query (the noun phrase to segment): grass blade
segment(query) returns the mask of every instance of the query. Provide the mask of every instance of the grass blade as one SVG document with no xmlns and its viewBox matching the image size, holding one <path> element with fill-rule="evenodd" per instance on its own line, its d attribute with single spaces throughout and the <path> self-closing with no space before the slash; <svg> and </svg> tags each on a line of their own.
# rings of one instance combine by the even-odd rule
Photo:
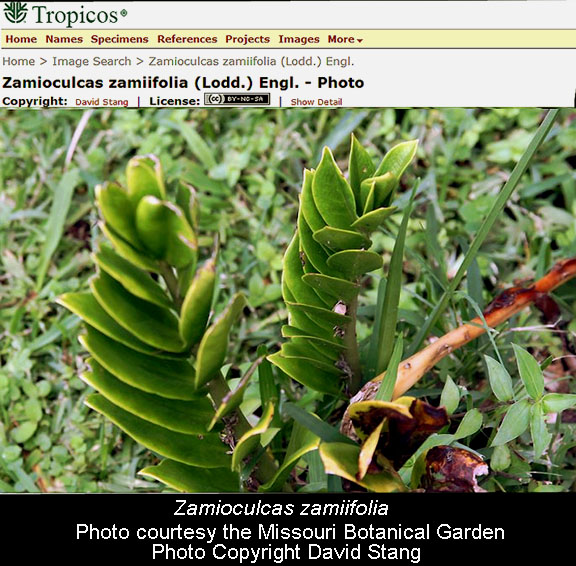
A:
<svg viewBox="0 0 576 566">
<path fill-rule="evenodd" d="M 471 264 L 485 239 L 502 212 L 508 200 L 516 188 L 530 161 L 548 134 L 560 110 L 554 109 L 549 111 L 537 131 L 494 203 L 490 211 L 480 227 L 455 276 L 437 304 L 415 337 L 408 354 L 411 355 L 416 352 L 437 321 L 440 315 L 446 308 L 451 298 Z"/>
<path fill-rule="evenodd" d="M 356 445 L 351 439 L 343 435 L 335 428 L 323 421 L 315 415 L 292 403 L 286 403 L 284 407 L 286 414 L 293 418 L 297 422 L 325 442 L 335 442 L 346 443 Z"/>
<path fill-rule="evenodd" d="M 402 283 L 403 261 L 406 235 L 414 198 L 418 188 L 418 183 L 416 183 L 411 195 L 410 201 L 405 210 L 403 218 L 394 247 L 391 259 L 382 307 L 377 313 L 377 318 L 375 326 L 376 330 L 372 337 L 368 365 L 368 378 L 372 379 L 375 375 L 382 373 L 389 364 L 394 344 L 398 314 L 398 307 Z"/>
<path fill-rule="evenodd" d="M 403 348 L 403 338 L 401 334 L 397 340 L 384 378 L 376 394 L 375 399 L 383 401 L 391 401 L 397 377 L 398 366 L 402 360 Z"/>
<path fill-rule="evenodd" d="M 48 220 L 45 227 L 46 239 L 41 253 L 37 275 L 37 279 L 36 290 L 38 291 L 42 288 L 49 264 L 50 260 L 58 245 L 62 236 L 66 219 L 71 202 L 74 190 L 79 180 L 79 173 L 77 169 L 73 169 L 65 172 L 54 190 L 54 197 Z"/>
</svg>

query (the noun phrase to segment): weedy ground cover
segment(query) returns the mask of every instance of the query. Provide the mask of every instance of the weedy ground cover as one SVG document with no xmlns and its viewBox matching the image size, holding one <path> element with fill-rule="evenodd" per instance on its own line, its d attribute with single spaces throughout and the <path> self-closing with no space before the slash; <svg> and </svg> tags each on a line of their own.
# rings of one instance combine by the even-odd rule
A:
<svg viewBox="0 0 576 566">
<path fill-rule="evenodd" d="M 504 324 L 445 356 L 408 393 L 413 399 L 392 403 L 390 390 L 383 387 L 366 412 L 355 410 L 352 421 L 365 423 L 364 412 L 372 416 L 369 427 L 356 426 L 354 443 L 339 431 L 350 397 L 366 381 L 384 372 L 396 374 L 399 361 L 481 313 L 503 289 L 542 277 L 557 261 L 576 256 L 575 179 L 576 130 L 570 110 L 561 111 L 537 144 L 533 139 L 546 114 L 540 109 L 466 110 L 376 110 L 205 111 L 161 110 L 3 112 L 1 117 L 2 155 L 0 215 L 0 491 L 86 491 L 163 490 L 165 485 L 137 472 L 156 469 L 162 450 L 151 452 L 84 404 L 94 390 L 79 378 L 89 372 L 86 350 L 77 337 L 85 332 L 78 316 L 57 305 L 58 296 L 87 297 L 96 268 L 92 252 L 99 249 L 100 283 L 92 281 L 92 290 L 110 296 L 119 259 L 106 247 L 95 187 L 107 183 L 130 184 L 126 168 L 133 156 L 152 154 L 162 163 L 165 192 L 153 196 L 173 202 L 186 213 L 181 191 L 194 187 L 194 216 L 186 219 L 194 230 L 195 264 L 202 266 L 217 250 L 211 311 L 221 313 L 235 296 L 243 295 L 247 303 L 230 334 L 220 372 L 233 395 L 214 423 L 215 430 L 237 443 L 249 429 L 234 459 L 234 488 L 307 491 L 364 489 L 570 490 L 574 484 L 573 283 L 563 285 L 534 309 L 524 309 Z M 338 169 L 344 172 L 355 199 L 348 219 L 339 215 L 350 195 L 335 207 L 336 192 L 325 195 L 329 208 L 316 207 L 325 225 L 306 233 L 308 255 L 293 243 L 313 220 L 298 213 L 306 191 L 305 167 L 338 182 Z M 356 352 L 352 358 L 318 347 L 311 366 L 337 376 L 335 391 L 330 380 L 308 380 L 312 372 L 266 361 L 310 359 L 310 349 L 321 339 L 335 341 L 334 328 L 346 326 L 353 301 Z M 293 269 L 302 268 L 301 278 L 322 286 L 331 276 L 359 287 L 352 298 L 331 304 L 322 288 L 299 288 L 294 277 L 286 283 L 286 249 Z M 392 192 L 377 170 L 383 156 L 394 147 L 409 148 Z M 420 409 L 444 407 L 424 445 L 419 427 L 404 427 Z M 192 265 L 155 248 L 155 237 L 148 240 L 148 251 L 181 273 Z M 358 219 L 380 208 L 386 221 L 358 230 Z M 294 333 L 291 317 L 317 324 L 316 333 Z M 292 300 L 295 283 L 300 294 L 311 289 L 323 304 Z M 325 253 L 331 265 L 305 267 L 314 243 L 317 263 Z M 161 277 L 150 278 L 169 298 L 174 296 Z M 234 416 L 239 407 L 247 422 L 241 434 Z M 525 168 L 514 178 L 514 169 L 533 149 Z M 374 254 L 373 270 L 360 269 L 367 255 Z M 355 157 L 350 159 L 350 134 L 358 140 Z M 136 332 L 144 343 L 155 340 L 140 329 Z M 399 450 L 393 432 L 402 432 Z"/>
</svg>

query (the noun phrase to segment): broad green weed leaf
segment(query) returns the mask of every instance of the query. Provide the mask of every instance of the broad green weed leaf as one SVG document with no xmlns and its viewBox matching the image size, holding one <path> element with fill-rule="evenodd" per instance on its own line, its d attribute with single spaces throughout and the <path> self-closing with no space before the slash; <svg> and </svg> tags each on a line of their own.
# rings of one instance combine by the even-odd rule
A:
<svg viewBox="0 0 576 566">
<path fill-rule="evenodd" d="M 552 439 L 552 435 L 548 430 L 545 413 L 541 402 L 533 404 L 530 410 L 530 429 L 534 450 L 534 458 L 537 459 L 541 457 L 549 445 Z"/>
<path fill-rule="evenodd" d="M 477 409 L 473 408 L 466 413 L 454 435 L 454 440 L 459 440 L 472 435 L 479 431 L 483 423 L 483 417 L 481 412 Z"/>
<path fill-rule="evenodd" d="M 558 413 L 571 408 L 576 407 L 576 394 L 570 394 L 548 393 L 542 399 L 542 405 L 546 413 Z"/>
<path fill-rule="evenodd" d="M 512 344 L 515 353 L 520 376 L 524 384 L 529 395 L 535 400 L 539 400 L 544 391 L 544 379 L 542 371 L 538 363 L 530 353 L 515 344 Z"/>
<path fill-rule="evenodd" d="M 450 415 L 455 412 L 459 404 L 461 395 L 459 388 L 448 374 L 441 396 L 440 401 L 440 405 L 445 407 L 448 415 Z"/>
<path fill-rule="evenodd" d="M 506 402 L 511 400 L 514 398 L 514 394 L 512 380 L 507 370 L 500 362 L 489 356 L 485 355 L 484 357 L 488 370 L 490 384 L 493 392 L 497 399 L 502 402 Z"/>
<path fill-rule="evenodd" d="M 492 446 L 502 445 L 515 439 L 526 431 L 530 422 L 530 403 L 526 398 L 515 403 L 509 407 L 495 437 L 492 442 Z"/>
</svg>

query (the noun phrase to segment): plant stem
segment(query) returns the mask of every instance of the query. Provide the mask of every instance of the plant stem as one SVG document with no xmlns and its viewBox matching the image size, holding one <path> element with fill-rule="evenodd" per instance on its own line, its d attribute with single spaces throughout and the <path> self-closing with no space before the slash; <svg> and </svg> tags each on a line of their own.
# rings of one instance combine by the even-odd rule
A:
<svg viewBox="0 0 576 566">
<path fill-rule="evenodd" d="M 162 276 L 166 283 L 169 292 L 172 298 L 177 309 L 180 310 L 183 300 L 179 292 L 179 285 L 178 280 L 174 272 L 170 266 L 166 263 L 162 262 L 160 266 L 160 272 Z"/>
<path fill-rule="evenodd" d="M 254 473 L 254 477 L 261 483 L 265 483 L 272 479 L 277 470 L 274 460 L 268 451 L 265 451 Z M 230 394 L 230 388 L 220 372 L 217 376 L 208 383 L 209 392 L 215 405 L 218 406 L 222 403 L 225 397 Z M 238 419 L 235 430 L 236 435 L 239 439 L 241 437 L 252 428 L 245 416 L 240 409 L 236 409 L 236 414 Z"/>
<path fill-rule="evenodd" d="M 345 358 L 350 370 L 349 385 L 349 392 L 353 395 L 357 392 L 360 387 L 362 378 L 361 369 L 356 333 L 357 311 L 359 298 L 355 297 L 348 306 L 348 314 L 351 318 L 350 322 L 345 326 L 344 331 L 343 342 L 346 347 L 345 354 Z"/>
</svg>

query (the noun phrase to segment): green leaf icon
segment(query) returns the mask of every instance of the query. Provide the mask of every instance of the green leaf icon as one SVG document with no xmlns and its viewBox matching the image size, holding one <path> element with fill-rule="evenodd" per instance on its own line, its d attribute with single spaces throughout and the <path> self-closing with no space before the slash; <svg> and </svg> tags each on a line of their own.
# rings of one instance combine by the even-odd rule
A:
<svg viewBox="0 0 576 566">
<path fill-rule="evenodd" d="M 7 20 L 10 22 L 15 24 L 24 22 L 26 18 L 28 10 L 27 3 L 19 2 L 8 2 L 10 3 L 5 3 L 4 12 Z"/>
</svg>

